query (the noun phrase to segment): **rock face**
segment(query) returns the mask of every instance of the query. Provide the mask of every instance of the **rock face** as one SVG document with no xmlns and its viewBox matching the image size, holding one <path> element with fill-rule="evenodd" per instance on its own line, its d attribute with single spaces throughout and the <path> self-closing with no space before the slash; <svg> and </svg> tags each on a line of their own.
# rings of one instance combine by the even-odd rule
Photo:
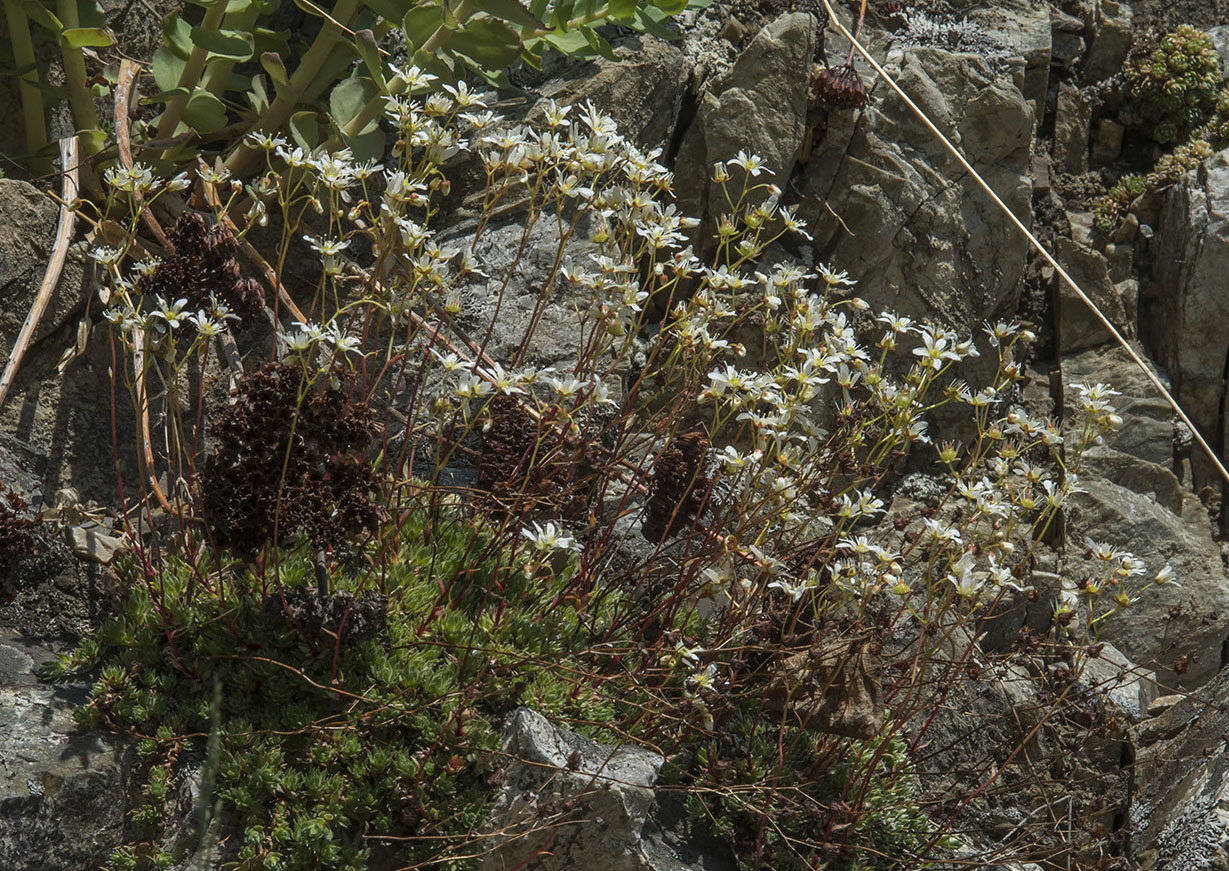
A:
<svg viewBox="0 0 1229 871">
<path fill-rule="evenodd" d="M 826 133 L 801 172 L 801 213 L 813 227 L 816 251 L 852 274 L 867 279 L 858 290 L 876 308 L 889 308 L 912 317 L 928 317 L 966 328 L 997 313 L 1015 309 L 1028 243 L 986 196 L 976 190 L 952 157 L 897 96 L 881 88 L 869 108 L 856 115 L 844 110 L 830 113 Z M 1029 222 L 1032 110 L 1012 79 L 995 73 L 985 58 L 927 47 L 913 47 L 888 54 L 886 65 L 904 89 L 964 153 L 1021 220 Z"/>
<path fill-rule="evenodd" d="M 819 27 L 815 18 L 806 12 L 785 14 L 760 30 L 727 73 L 703 95 L 694 118 L 683 137 L 676 163 L 679 207 L 686 214 L 703 218 L 710 227 L 727 207 L 720 187 L 709 180 L 714 162 L 734 157 L 740 149 L 763 156 L 778 186 L 789 179 L 804 138 L 811 65 L 819 44 Z M 707 232 L 697 238 L 707 239 Z"/>
<path fill-rule="evenodd" d="M 1169 371 L 1179 403 L 1207 437 L 1215 436 L 1221 423 L 1226 364 L 1229 352 L 1229 286 L 1224 279 L 1229 272 L 1229 149 L 1218 154 L 1184 176 L 1165 196 L 1159 227 L 1154 239 L 1153 282 L 1141 299 L 1141 336 Z"/>
<path fill-rule="evenodd" d="M 536 90 L 542 97 L 555 99 L 561 106 L 580 103 L 591 99 L 596 107 L 617 120 L 620 133 L 643 148 L 663 147 L 672 139 L 690 74 L 690 65 L 678 47 L 650 36 L 642 36 L 618 45 L 619 61 L 600 59 L 575 71 L 579 76 L 550 80 Z"/>
<path fill-rule="evenodd" d="M 1135 778 L 1138 788 L 1130 814 L 1131 851 L 1141 871 L 1224 871 L 1229 868 L 1229 817 L 1224 809 L 1229 806 L 1229 757 L 1225 753 L 1225 736 L 1229 728 L 1229 672 L 1223 672 L 1196 696 L 1182 700 L 1148 723 L 1139 732 L 1139 744 L 1144 745 L 1137 753 Z"/>
<path fill-rule="evenodd" d="M 32 646 L 13 635 L 0 642 L 0 792 L 0 866 L 9 871 L 95 871 L 104 864 L 112 848 L 123 840 L 123 775 L 115 743 L 98 733 L 79 733 L 75 729 L 71 710 L 85 699 L 85 687 L 51 687 L 38 684 L 32 670 L 51 653 Z"/>
<path fill-rule="evenodd" d="M 654 798 L 653 789 L 664 758 L 652 752 L 635 746 L 604 746 L 554 726 L 545 718 L 529 709 L 520 709 L 513 714 L 503 734 L 504 750 L 512 757 L 496 800 L 492 828 L 501 834 L 493 837 L 498 846 L 483 862 L 484 871 L 520 867 L 552 871 L 583 869 L 593 871 L 648 871 L 653 868 L 643 854 L 639 841 Z"/>
<path fill-rule="evenodd" d="M 0 311 L 0 367 L 7 361 L 13 345 L 42 281 L 54 239 L 58 217 L 58 207 L 50 198 L 28 183 L 10 179 L 0 179 L 0 297 L 5 302 Z M 56 291 L 34 335 L 35 342 L 45 337 L 63 324 L 70 314 L 83 302 L 88 291 L 88 265 L 84 251 L 78 246 L 70 254 Z"/>
</svg>

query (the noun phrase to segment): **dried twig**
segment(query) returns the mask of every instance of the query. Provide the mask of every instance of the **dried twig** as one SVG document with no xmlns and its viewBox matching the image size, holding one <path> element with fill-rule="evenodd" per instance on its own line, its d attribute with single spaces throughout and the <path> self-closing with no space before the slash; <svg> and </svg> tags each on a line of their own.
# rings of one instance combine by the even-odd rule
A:
<svg viewBox="0 0 1229 871">
<path fill-rule="evenodd" d="M 59 144 L 63 171 L 62 192 L 57 229 L 50 260 L 32 306 L 23 324 L 0 379 L 0 405 L 2 405 L 13 382 L 39 323 L 59 282 L 74 233 L 76 216 L 72 206 L 79 194 L 79 143 L 76 136 L 62 138 Z"/>
</svg>

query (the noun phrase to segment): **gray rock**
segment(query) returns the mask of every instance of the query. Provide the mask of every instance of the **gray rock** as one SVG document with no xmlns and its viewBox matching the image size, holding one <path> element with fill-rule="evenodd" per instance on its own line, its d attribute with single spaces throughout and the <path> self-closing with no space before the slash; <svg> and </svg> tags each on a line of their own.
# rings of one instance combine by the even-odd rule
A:
<svg viewBox="0 0 1229 871">
<path fill-rule="evenodd" d="M 0 178 L 0 296 L 5 304 L 0 309 L 0 368 L 7 362 L 15 340 L 33 303 L 45 273 L 57 227 L 58 207 L 52 199 L 25 181 Z M 58 285 L 33 337 L 35 344 L 59 328 L 84 301 L 88 293 L 88 258 L 80 245 L 71 251 Z"/>
<path fill-rule="evenodd" d="M 503 733 L 504 750 L 511 758 L 495 800 L 492 823 L 494 851 L 481 863 L 484 871 L 529 866 L 540 871 L 569 871 L 573 869 L 647 871 L 653 868 L 641 850 L 640 838 L 654 798 L 653 788 L 664 759 L 656 753 L 631 745 L 603 746 L 574 733 L 556 728 L 544 717 L 523 707 L 513 714 Z"/>
<path fill-rule="evenodd" d="M 1093 0 L 1085 8 L 1085 30 L 1090 35 L 1088 49 L 1084 59 L 1083 75 L 1086 84 L 1101 82 L 1120 71 L 1131 46 L 1133 14 L 1129 3 L 1112 0 Z"/>
<path fill-rule="evenodd" d="M 1054 136 L 1054 159 L 1058 170 L 1072 174 L 1083 174 L 1088 168 L 1090 129 L 1093 105 L 1091 95 L 1085 93 L 1068 82 L 1063 82 L 1058 89 Z"/>
<path fill-rule="evenodd" d="M 1085 54 L 1084 25 L 1083 20 L 1051 8 L 1051 21 L 1052 41 L 1051 64 L 1061 70 L 1068 70 Z"/>
<path fill-rule="evenodd" d="M 1162 686 L 1197 687 L 1212 678 L 1221 667 L 1222 647 L 1229 633 L 1229 591 L 1218 543 L 1213 539 L 1211 522 L 1205 509 L 1193 496 L 1187 495 L 1180 517 L 1150 496 L 1100 478 L 1080 479 L 1085 492 L 1075 495 L 1067 526 L 1070 545 L 1060 573 L 1071 583 L 1094 569 L 1084 559 L 1082 549 L 1085 536 L 1132 553 L 1145 561 L 1149 575 L 1169 563 L 1175 571 L 1179 585 L 1148 586 L 1129 610 L 1103 621 L 1097 638 L 1115 646 L 1133 662 L 1156 671 Z"/>
<path fill-rule="evenodd" d="M 1109 275 L 1109 266 L 1104 256 L 1069 239 L 1061 237 L 1055 240 L 1054 256 L 1076 283 L 1118 330 L 1129 336 L 1133 333 L 1124 302 Z M 1055 338 L 1058 354 L 1066 355 L 1112 341 L 1112 336 L 1083 300 L 1078 297 L 1068 284 L 1056 275 L 1055 314 Z"/>
<path fill-rule="evenodd" d="M 1103 118 L 1098 121 L 1095 135 L 1093 139 L 1090 157 L 1092 163 L 1097 166 L 1103 166 L 1111 163 L 1117 159 L 1121 153 L 1125 131 L 1125 127 L 1117 121 L 1107 118 Z"/>
<path fill-rule="evenodd" d="M 979 24 L 990 34 L 1024 60 L 1023 80 L 1021 91 L 1025 99 L 1032 105 L 1035 122 L 1042 118 L 1048 89 L 1053 39 L 1050 24 L 1049 4 L 1038 0 L 1008 0 L 969 11 L 969 19 Z"/>
<path fill-rule="evenodd" d="M 1132 662 L 1113 645 L 1106 644 L 1096 657 L 1086 657 L 1077 681 L 1077 688 L 1114 706 L 1133 719 L 1137 720 L 1146 716 L 1153 701 L 1158 697 L 1159 693 L 1153 672 L 1141 668 Z"/>
<path fill-rule="evenodd" d="M 1144 374 L 1121 347 L 1114 345 L 1085 351 L 1062 359 L 1061 364 L 1063 376 L 1066 415 L 1073 415 L 1079 394 L 1071 385 L 1103 383 L 1118 391 L 1120 395 L 1112 397 L 1114 408 L 1130 423 L 1105 436 L 1105 447 L 1166 468 L 1171 468 L 1174 457 L 1174 431 L 1172 410 Z M 1164 374 L 1154 371 L 1164 385 L 1168 382 Z"/>
<path fill-rule="evenodd" d="M 37 684 L 32 670 L 51 654 L 10 635 L 0 645 L 0 866 L 9 871 L 95 871 L 104 864 L 113 847 L 123 842 L 123 776 L 116 744 L 104 736 L 76 732 L 72 709 L 85 700 L 85 686 L 53 687 Z"/>
<path fill-rule="evenodd" d="M 678 48 L 662 40 L 646 35 L 618 44 L 616 51 L 620 58 L 617 62 L 601 59 L 572 71 L 574 75 L 549 81 L 537 88 L 542 97 L 553 98 L 562 105 L 577 104 L 591 100 L 597 108 L 613 117 L 618 123 L 620 133 L 643 148 L 665 146 L 670 142 L 690 75 L 690 64 Z M 531 119 L 537 116 L 531 111 Z"/>
<path fill-rule="evenodd" d="M 804 12 L 783 15 L 762 29 L 739 56 L 731 69 L 703 94 L 695 117 L 683 137 L 677 160 L 676 189 L 680 211 L 703 219 L 710 228 L 727 208 L 721 188 L 710 181 L 713 163 L 734 157 L 740 149 L 763 156 L 777 183 L 783 187 L 791 175 L 805 133 L 811 67 L 819 42 L 819 27 L 814 17 Z M 704 229 L 700 238 L 708 238 Z"/>
<path fill-rule="evenodd" d="M 885 91 L 858 117 L 832 112 L 824 140 L 814 149 L 799 182 L 800 214 L 812 224 L 816 248 L 826 259 L 860 278 L 859 293 L 875 307 L 968 328 L 995 313 L 1015 309 L 1028 243 L 998 208 L 972 185 L 945 149 L 896 96 Z M 1029 221 L 1032 111 L 1016 85 L 1007 77 L 994 74 L 982 57 L 930 48 L 912 48 L 890 52 L 885 61 L 904 89 L 967 156 L 1016 215 Z"/>
<path fill-rule="evenodd" d="M 1212 28 L 1207 31 L 1213 40 L 1220 59 L 1223 80 L 1229 80 L 1229 23 Z"/>
<path fill-rule="evenodd" d="M 1229 355 L 1229 286 L 1224 279 L 1229 272 L 1229 151 L 1223 151 L 1186 175 L 1165 195 L 1160 223 L 1152 243 L 1154 284 L 1145 289 L 1140 302 L 1141 336 L 1173 379 L 1176 399 L 1205 435 L 1215 434 L 1220 426 L 1226 360 Z"/>
<path fill-rule="evenodd" d="M 1146 744 L 1137 753 L 1135 768 L 1136 793 L 1130 813 L 1130 850 L 1141 871 L 1225 871 L 1229 866 L 1229 756 L 1224 752 L 1226 735 L 1229 731 L 1229 671 L 1222 671 L 1210 684 L 1194 696 L 1181 699 L 1139 728 L 1139 744 Z"/>
</svg>

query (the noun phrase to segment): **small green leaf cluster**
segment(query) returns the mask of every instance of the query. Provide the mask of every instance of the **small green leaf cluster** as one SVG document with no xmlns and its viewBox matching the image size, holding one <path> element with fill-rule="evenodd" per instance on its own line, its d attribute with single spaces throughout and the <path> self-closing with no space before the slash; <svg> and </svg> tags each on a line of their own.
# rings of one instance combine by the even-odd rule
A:
<svg viewBox="0 0 1229 871">
<path fill-rule="evenodd" d="M 1184 23 L 1161 39 L 1160 45 L 1150 56 L 1130 61 L 1123 70 L 1130 96 L 1141 102 L 1157 120 L 1153 135 L 1156 141 L 1163 144 L 1174 142 L 1203 123 L 1213 108 L 1222 82 L 1219 57 L 1210 35 Z"/>
<path fill-rule="evenodd" d="M 217 735 L 216 795 L 237 821 L 241 842 L 232 858 L 238 869 L 363 870 L 383 837 L 405 840 L 405 857 L 451 865 L 448 852 L 485 823 L 490 777 L 499 765 L 499 717 L 524 704 L 566 721 L 610 722 L 621 707 L 639 701 L 633 686 L 610 688 L 590 647 L 627 603 L 617 594 L 579 608 L 555 602 L 572 573 L 532 577 L 511 562 L 501 566 L 501 546 L 469 520 L 436 516 L 428 526 L 424 512 L 413 512 L 400 529 L 380 586 L 390 599 L 386 633 L 348 648 L 315 648 L 306 634 L 272 616 L 258 577 L 238 567 L 193 565 L 183 558 L 169 559 L 152 587 L 134 562 L 125 572 L 134 589 L 121 614 L 102 627 L 95 640 L 57 664 L 60 677 L 88 668 L 96 675 L 90 703 L 78 713 L 83 723 L 135 736 L 143 767 L 141 800 L 130 816 L 148 839 L 116 850 L 111 869 L 162 868 L 157 833 L 186 755 L 201 749 L 201 735 Z M 312 561 L 303 549 L 281 554 L 280 579 L 286 592 L 301 589 L 312 578 Z M 339 589 L 359 593 L 372 579 L 339 571 Z M 225 597 L 189 593 L 214 584 L 227 585 Z"/>
</svg>

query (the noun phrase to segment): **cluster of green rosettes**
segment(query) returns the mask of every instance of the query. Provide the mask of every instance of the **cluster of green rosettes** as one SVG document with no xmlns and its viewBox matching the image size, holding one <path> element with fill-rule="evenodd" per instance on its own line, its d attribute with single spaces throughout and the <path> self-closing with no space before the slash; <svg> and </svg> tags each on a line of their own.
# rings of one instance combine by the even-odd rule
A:
<svg viewBox="0 0 1229 871">
<path fill-rule="evenodd" d="M 1111 233 L 1126 217 L 1134 200 L 1145 193 L 1161 190 L 1177 182 L 1183 175 L 1229 143 L 1229 88 L 1222 87 L 1222 73 L 1218 55 L 1210 35 L 1187 25 L 1181 25 L 1177 30 L 1163 38 L 1160 45 L 1150 56 L 1129 62 L 1123 70 L 1128 90 L 1150 122 L 1154 124 L 1151 137 L 1159 144 L 1178 143 L 1171 153 L 1164 154 L 1150 173 L 1125 175 L 1093 205 L 1096 225 L 1102 232 Z"/>
<path fill-rule="evenodd" d="M 1130 95 L 1158 120 L 1153 134 L 1156 141 L 1163 144 L 1177 141 L 1180 136 L 1200 126 L 1214 107 L 1222 83 L 1219 58 L 1214 43 L 1208 34 L 1184 24 L 1162 39 L 1160 45 L 1150 56 L 1129 62 L 1123 70 Z"/>
</svg>

